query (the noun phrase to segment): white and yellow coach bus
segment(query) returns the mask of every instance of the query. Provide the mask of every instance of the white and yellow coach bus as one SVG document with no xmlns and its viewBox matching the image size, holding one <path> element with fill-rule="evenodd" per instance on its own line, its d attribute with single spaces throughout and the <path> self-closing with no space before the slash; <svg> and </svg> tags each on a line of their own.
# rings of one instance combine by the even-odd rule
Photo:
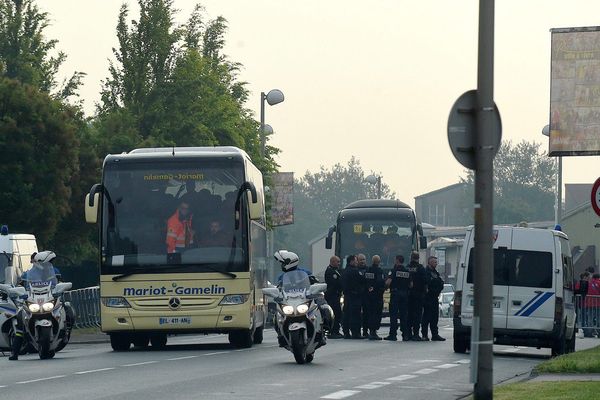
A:
<svg viewBox="0 0 600 400">
<path fill-rule="evenodd" d="M 114 351 L 126 351 L 131 345 L 165 347 L 168 334 L 195 333 L 226 333 L 232 345 L 243 348 L 262 343 L 266 309 L 261 290 L 266 279 L 266 242 L 263 177 L 244 151 L 234 147 L 142 148 L 118 155 L 107 155 L 103 165 L 102 182 L 93 186 L 85 201 L 86 222 L 99 224 L 101 323 L 102 331 L 109 334 Z"/>
</svg>

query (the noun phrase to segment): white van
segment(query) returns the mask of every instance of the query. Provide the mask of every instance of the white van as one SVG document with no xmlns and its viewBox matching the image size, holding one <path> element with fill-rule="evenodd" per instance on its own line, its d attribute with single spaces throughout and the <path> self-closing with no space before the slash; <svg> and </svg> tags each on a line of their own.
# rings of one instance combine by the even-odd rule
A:
<svg viewBox="0 0 600 400">
<path fill-rule="evenodd" d="M 575 350 L 575 319 L 573 268 L 568 238 L 562 231 L 515 227 L 494 227 L 494 249 L 493 332 L 495 344 L 551 348 L 554 356 Z M 474 307 L 473 279 L 474 273 L 474 230 L 471 226 L 467 231 L 457 274 L 457 282 L 454 301 L 454 352 L 465 353 L 470 346 L 470 338 Z"/>
<path fill-rule="evenodd" d="M 35 236 L 30 234 L 0 234 L 0 283 L 12 284 L 16 284 L 16 276 L 20 276 L 24 272 L 31 268 L 31 255 L 38 250 Z M 5 228 L 2 233 L 6 233 Z"/>
</svg>

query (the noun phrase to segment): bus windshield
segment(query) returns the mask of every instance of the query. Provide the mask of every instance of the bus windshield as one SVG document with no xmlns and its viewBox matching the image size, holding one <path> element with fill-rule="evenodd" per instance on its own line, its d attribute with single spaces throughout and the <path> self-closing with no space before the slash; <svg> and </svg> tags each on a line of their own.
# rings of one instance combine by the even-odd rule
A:
<svg viewBox="0 0 600 400">
<path fill-rule="evenodd" d="M 182 161 L 160 161 L 128 163 L 108 163 L 105 167 L 103 181 L 104 189 L 102 223 L 102 274 L 140 273 L 229 271 L 248 271 L 246 235 L 247 223 L 242 217 L 236 230 L 236 203 L 240 187 L 244 181 L 243 163 L 227 159 L 205 158 Z M 238 215 L 247 215 L 243 200 Z"/>
<path fill-rule="evenodd" d="M 353 254 L 364 254 L 369 262 L 373 255 L 379 255 L 381 258 L 381 266 L 385 269 L 391 268 L 394 264 L 395 256 L 400 254 L 404 256 L 407 263 L 411 252 L 414 248 L 414 238 L 413 225 L 409 220 L 399 221 L 393 221 L 388 218 L 353 218 L 350 220 L 341 220 L 338 225 L 337 235 L 339 246 L 339 253 L 344 263 L 347 256 Z"/>
</svg>

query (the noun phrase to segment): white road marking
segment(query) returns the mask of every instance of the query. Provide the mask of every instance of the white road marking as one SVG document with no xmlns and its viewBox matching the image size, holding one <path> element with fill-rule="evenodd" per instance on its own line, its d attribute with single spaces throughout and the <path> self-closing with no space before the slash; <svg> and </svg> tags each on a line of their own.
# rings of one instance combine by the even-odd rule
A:
<svg viewBox="0 0 600 400">
<path fill-rule="evenodd" d="M 401 375 L 394 377 L 388 378 L 385 380 L 396 381 L 403 381 L 417 377 L 414 375 L 403 374 L 405 375 Z"/>
<path fill-rule="evenodd" d="M 414 373 L 419 374 L 425 375 L 426 374 L 430 374 L 437 371 L 437 370 L 429 368 L 425 368 L 414 372 Z"/>
<path fill-rule="evenodd" d="M 146 362 L 141 362 L 137 363 L 129 364 L 122 365 L 122 367 L 131 367 L 145 365 L 151 364 L 158 363 L 158 361 L 148 361 Z"/>
<path fill-rule="evenodd" d="M 373 382 L 371 383 L 355 387 L 355 389 L 375 389 L 391 384 L 390 382 Z"/>
<path fill-rule="evenodd" d="M 341 399 L 349 397 L 362 392 L 354 390 L 340 390 L 342 391 L 335 392 L 325 396 L 321 397 L 323 399 Z"/>
<path fill-rule="evenodd" d="M 194 355 L 192 356 L 177 357 L 175 358 L 167 359 L 167 361 L 175 361 L 189 359 L 200 357 L 198 355 Z"/>
<path fill-rule="evenodd" d="M 204 356 L 210 356 L 214 355 L 230 353 L 230 351 L 224 351 L 220 352 L 216 352 L 204 354 Z"/>
<path fill-rule="evenodd" d="M 54 376 L 45 378 L 41 378 L 32 380 L 16 382 L 16 384 L 25 384 L 32 383 L 36 382 L 49 380 L 63 378 L 66 376 L 64 375 L 57 375 L 59 376 Z M 4 387 L 6 386 L 1 386 Z"/>
<path fill-rule="evenodd" d="M 470 363 L 470 359 L 463 359 L 455 361 L 456 363 L 463 364 L 468 364 Z"/>
<path fill-rule="evenodd" d="M 434 366 L 433 368 L 443 369 L 447 369 L 459 366 L 459 364 L 441 364 L 443 365 Z"/>
<path fill-rule="evenodd" d="M 105 368 L 93 370 L 84 371 L 76 372 L 74 373 L 80 375 L 85 374 L 99 372 L 111 370 L 112 370 L 116 369 L 113 367 L 109 367 L 111 368 Z"/>
<path fill-rule="evenodd" d="M 441 360 L 431 360 L 428 359 L 424 360 L 417 360 L 414 362 L 419 363 L 432 363 L 441 362 Z"/>
</svg>

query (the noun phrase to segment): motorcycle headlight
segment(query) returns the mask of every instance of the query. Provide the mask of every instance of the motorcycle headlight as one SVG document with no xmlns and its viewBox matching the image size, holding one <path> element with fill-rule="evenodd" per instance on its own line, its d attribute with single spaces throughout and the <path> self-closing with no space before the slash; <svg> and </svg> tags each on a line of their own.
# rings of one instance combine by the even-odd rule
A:
<svg viewBox="0 0 600 400">
<path fill-rule="evenodd" d="M 50 302 L 47 302 L 42 305 L 42 307 L 43 311 L 48 312 L 52 311 L 53 310 L 55 306 L 54 303 Z"/>
<path fill-rule="evenodd" d="M 39 304 L 35 303 L 33 303 L 28 305 L 28 308 L 30 312 L 35 313 L 39 312 L 41 308 Z"/>
<path fill-rule="evenodd" d="M 282 306 L 282 310 L 285 315 L 292 315 L 294 312 L 294 307 L 289 305 L 284 305 L 286 306 Z"/>
<path fill-rule="evenodd" d="M 297 306 L 296 311 L 301 314 L 303 314 L 307 312 L 309 308 L 307 304 L 301 304 Z"/>
</svg>

